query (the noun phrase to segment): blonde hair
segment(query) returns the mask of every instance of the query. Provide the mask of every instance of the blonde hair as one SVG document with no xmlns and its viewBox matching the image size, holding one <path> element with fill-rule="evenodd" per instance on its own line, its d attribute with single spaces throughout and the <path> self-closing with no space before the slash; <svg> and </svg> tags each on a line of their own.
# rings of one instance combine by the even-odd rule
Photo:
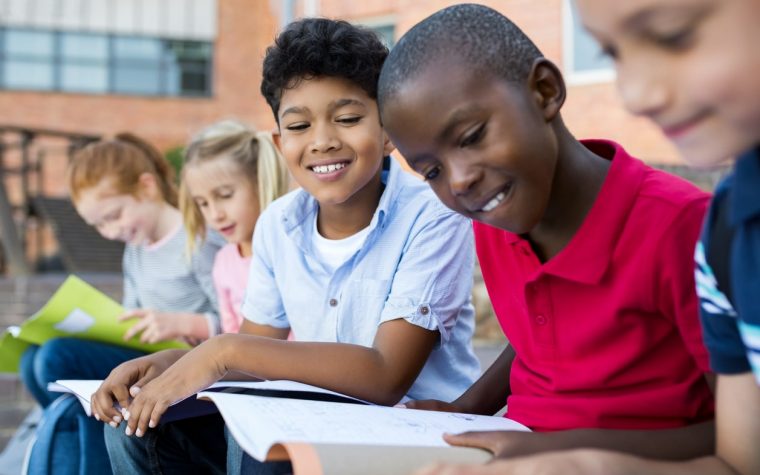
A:
<svg viewBox="0 0 760 475">
<path fill-rule="evenodd" d="M 259 212 L 263 211 L 270 203 L 288 191 L 288 171 L 270 132 L 257 132 L 240 122 L 229 120 L 224 120 L 211 125 L 196 135 L 189 144 L 185 152 L 183 175 L 188 166 L 224 158 L 230 159 L 239 166 L 257 190 L 259 205 Z M 188 236 L 205 239 L 206 223 L 199 208 L 193 199 L 183 177 L 180 187 L 180 208 Z M 195 239 L 187 239 L 188 252 L 192 254 L 195 244 Z"/>
<path fill-rule="evenodd" d="M 69 166 L 67 179 L 72 201 L 76 203 L 80 197 L 82 190 L 93 187 L 105 179 L 112 179 L 115 190 L 120 193 L 136 195 L 141 174 L 148 173 L 154 176 L 164 201 L 175 207 L 178 205 L 178 196 L 173 177 L 173 169 L 160 152 L 153 145 L 130 133 L 120 133 L 110 140 L 102 140 L 88 145 L 75 153 Z"/>
</svg>

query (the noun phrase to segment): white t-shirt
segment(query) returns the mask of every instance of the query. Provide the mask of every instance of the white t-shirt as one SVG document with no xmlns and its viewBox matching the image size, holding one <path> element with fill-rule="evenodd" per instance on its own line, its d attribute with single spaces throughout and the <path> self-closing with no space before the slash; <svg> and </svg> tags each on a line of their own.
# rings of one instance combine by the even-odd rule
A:
<svg viewBox="0 0 760 475">
<path fill-rule="evenodd" d="M 351 257 L 356 252 L 361 248 L 370 230 L 370 225 L 364 228 L 353 235 L 346 238 L 334 240 L 323 237 L 319 232 L 317 228 L 317 214 L 315 214 L 313 240 L 314 248 L 323 263 L 333 272 Z"/>
</svg>

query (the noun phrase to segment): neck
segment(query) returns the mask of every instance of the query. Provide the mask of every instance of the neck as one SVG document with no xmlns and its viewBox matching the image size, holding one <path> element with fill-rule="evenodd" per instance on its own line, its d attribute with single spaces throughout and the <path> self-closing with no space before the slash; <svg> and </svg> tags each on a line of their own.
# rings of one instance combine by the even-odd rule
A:
<svg viewBox="0 0 760 475">
<path fill-rule="evenodd" d="M 552 258 L 566 246 L 577 232 L 594 204 L 605 179 L 610 165 L 610 161 L 593 153 L 574 138 L 560 122 L 557 126 L 558 148 L 558 158 L 549 202 L 543 218 L 536 227 L 529 232 L 528 238 L 540 260 L 544 262 Z"/>
<path fill-rule="evenodd" d="M 237 245 L 238 251 L 241 256 L 245 258 L 250 257 L 252 254 L 252 238 L 248 240 L 243 242 L 239 242 Z"/>
<path fill-rule="evenodd" d="M 161 202 L 158 206 L 157 217 L 156 223 L 154 227 L 154 231 L 150 237 L 151 244 L 157 242 L 169 235 L 180 224 L 182 219 L 180 211 L 176 208 L 165 202 Z"/>
<path fill-rule="evenodd" d="M 384 187 L 381 180 L 381 172 L 379 171 L 369 183 L 343 203 L 326 205 L 320 203 L 317 221 L 317 229 L 322 236 L 328 239 L 342 239 L 350 236 L 367 227 L 370 223 L 379 203 Z"/>
</svg>

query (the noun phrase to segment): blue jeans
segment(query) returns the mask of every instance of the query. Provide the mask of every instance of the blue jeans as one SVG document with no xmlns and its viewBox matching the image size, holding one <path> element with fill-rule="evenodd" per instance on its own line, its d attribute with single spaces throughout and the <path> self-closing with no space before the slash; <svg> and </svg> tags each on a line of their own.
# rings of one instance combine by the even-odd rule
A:
<svg viewBox="0 0 760 475">
<path fill-rule="evenodd" d="M 28 348 L 21 358 L 19 374 L 22 380 L 30 392 L 42 407 L 46 407 L 61 394 L 47 391 L 47 384 L 60 379 L 105 379 L 113 368 L 124 362 L 144 355 L 145 353 L 108 344 L 73 338 L 58 338 L 49 341 L 41 346 L 34 345 Z"/>
<path fill-rule="evenodd" d="M 109 426 L 105 427 L 105 440 L 114 475 L 135 473 L 157 475 L 161 474 L 166 475 L 192 473 L 276 475 L 292 473 L 289 462 L 261 463 L 246 455 L 224 427 L 224 421 L 218 413 L 211 415 L 179 420 L 160 425 L 155 429 L 151 429 L 141 438 L 124 434 L 125 422 L 115 429 Z"/>
</svg>

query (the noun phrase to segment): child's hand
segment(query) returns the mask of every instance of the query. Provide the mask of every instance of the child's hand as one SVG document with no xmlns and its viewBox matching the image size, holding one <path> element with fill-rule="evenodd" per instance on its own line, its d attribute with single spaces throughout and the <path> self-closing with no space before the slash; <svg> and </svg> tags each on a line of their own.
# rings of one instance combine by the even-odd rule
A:
<svg viewBox="0 0 760 475">
<path fill-rule="evenodd" d="M 453 465 L 439 464 L 427 467 L 414 473 L 414 475 L 530 475 L 538 474 L 545 475 L 630 475 L 644 473 L 650 473 L 646 467 L 649 462 L 628 455 L 599 450 L 584 449 L 562 452 L 554 452 L 526 457 L 520 457 L 509 460 L 500 460 L 483 465 Z"/>
<path fill-rule="evenodd" d="M 139 333 L 142 333 L 139 340 L 144 343 L 156 343 L 177 338 L 187 333 L 186 326 L 185 315 L 164 312 L 160 312 L 148 309 L 136 309 L 126 313 L 119 318 L 119 321 L 126 321 L 136 319 L 139 321 L 124 334 L 124 340 L 128 340 Z"/>
<path fill-rule="evenodd" d="M 396 407 L 403 407 L 409 409 L 425 410 L 430 411 L 451 412 L 460 413 L 465 412 L 458 406 L 453 403 L 449 403 L 438 400 L 414 400 L 399 404 Z"/>
<path fill-rule="evenodd" d="M 97 419 L 114 427 L 118 426 L 122 419 L 122 415 L 114 406 L 114 402 L 124 408 L 128 406 L 133 388 L 142 386 L 159 375 L 175 361 L 182 354 L 172 350 L 157 353 L 128 361 L 114 368 L 98 389 L 91 397 L 91 408 L 93 416 Z"/>
<path fill-rule="evenodd" d="M 484 431 L 480 432 L 467 432 L 455 435 L 445 433 L 444 438 L 447 443 L 456 446 L 473 447 L 487 450 L 493 454 L 495 458 L 509 458 L 528 455 L 558 449 L 550 446 L 551 442 L 546 434 L 535 432 L 509 431 Z"/>
<path fill-rule="evenodd" d="M 173 404 L 193 395 L 197 392 L 209 386 L 223 377 L 227 370 L 221 362 L 220 348 L 223 344 L 220 336 L 207 341 L 190 351 L 160 375 L 142 387 L 136 384 L 131 389 L 133 398 L 124 414 L 127 425 L 125 432 L 128 436 L 134 434 L 140 437 L 146 433 L 147 429 L 156 427 L 167 408 Z"/>
</svg>

